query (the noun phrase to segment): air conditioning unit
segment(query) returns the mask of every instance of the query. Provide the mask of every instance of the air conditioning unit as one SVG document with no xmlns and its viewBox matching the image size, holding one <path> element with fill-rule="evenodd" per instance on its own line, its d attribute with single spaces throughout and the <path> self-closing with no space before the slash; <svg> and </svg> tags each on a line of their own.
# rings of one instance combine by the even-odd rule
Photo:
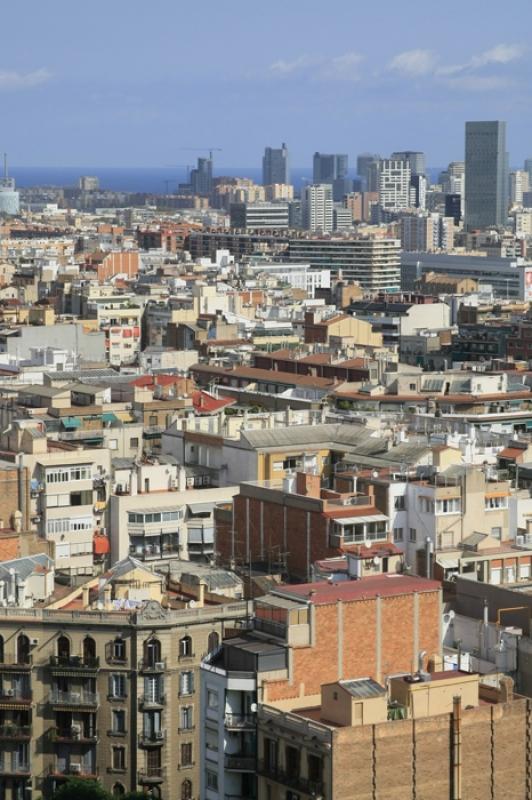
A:
<svg viewBox="0 0 532 800">
<path fill-rule="evenodd" d="M 155 739 L 162 740 L 164 737 L 164 732 L 161 730 L 155 732 Z"/>
<path fill-rule="evenodd" d="M 519 546 L 523 546 L 525 542 L 525 538 L 524 535 L 517 535 L 516 538 L 516 544 Z"/>
<path fill-rule="evenodd" d="M 71 728 L 71 732 L 73 737 L 80 737 L 81 733 L 81 726 L 79 725 L 72 725 Z"/>
<path fill-rule="evenodd" d="M 156 662 L 155 665 L 155 669 L 160 670 L 164 670 L 165 666 L 164 662 Z"/>
<path fill-rule="evenodd" d="M 81 700 L 81 693 L 70 693 L 71 702 L 73 703 L 82 701 Z"/>
<path fill-rule="evenodd" d="M 37 638 L 33 638 L 31 639 L 30 640 L 30 646 L 32 646 L 33 647 L 38 645 L 39 643 L 39 639 Z"/>
<path fill-rule="evenodd" d="M 81 763 L 75 762 L 71 762 L 70 765 L 70 772 L 73 774 L 80 774 L 82 770 L 82 766 Z"/>
<path fill-rule="evenodd" d="M 13 688 L 9 688 L 5 690 L 4 691 L 4 695 L 7 697 L 14 697 L 15 695 L 15 691 Z"/>
</svg>

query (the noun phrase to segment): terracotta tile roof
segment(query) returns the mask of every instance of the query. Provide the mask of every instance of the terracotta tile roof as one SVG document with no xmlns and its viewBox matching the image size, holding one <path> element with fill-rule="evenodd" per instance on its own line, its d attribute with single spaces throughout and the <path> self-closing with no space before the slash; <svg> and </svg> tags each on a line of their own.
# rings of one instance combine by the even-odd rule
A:
<svg viewBox="0 0 532 800">
<path fill-rule="evenodd" d="M 192 398 L 194 409 L 197 414 L 209 414 L 214 413 L 234 404 L 237 399 L 227 398 L 216 398 L 207 392 L 201 390 L 192 393 Z"/>
<path fill-rule="evenodd" d="M 368 577 L 357 580 L 334 583 L 322 582 L 281 586 L 278 591 L 298 599 L 308 601 L 316 605 L 332 604 L 339 600 L 346 602 L 351 602 L 375 598 L 379 596 L 393 596 L 423 592 L 435 592 L 441 588 L 441 582 L 413 576 L 399 575 L 381 575 L 383 576 Z"/>
</svg>

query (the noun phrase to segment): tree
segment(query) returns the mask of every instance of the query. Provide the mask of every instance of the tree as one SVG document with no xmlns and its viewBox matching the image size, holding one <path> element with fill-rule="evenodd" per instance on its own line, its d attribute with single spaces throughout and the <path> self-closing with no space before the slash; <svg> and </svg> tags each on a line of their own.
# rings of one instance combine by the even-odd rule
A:
<svg viewBox="0 0 532 800">
<path fill-rule="evenodd" d="M 105 790 L 101 784 L 96 781 L 90 780 L 82 780 L 74 778 L 69 780 L 55 791 L 53 795 L 53 800 L 112 800 L 112 796 Z"/>
</svg>

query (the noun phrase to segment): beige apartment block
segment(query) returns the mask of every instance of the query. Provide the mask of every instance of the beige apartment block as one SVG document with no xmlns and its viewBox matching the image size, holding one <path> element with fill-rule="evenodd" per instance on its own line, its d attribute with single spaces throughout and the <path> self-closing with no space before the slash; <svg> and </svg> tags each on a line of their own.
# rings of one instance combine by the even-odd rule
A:
<svg viewBox="0 0 532 800">
<path fill-rule="evenodd" d="M 153 599 L 134 610 L 101 611 L 0 608 L 0 784 L 5 800 L 17 800 L 30 791 L 48 799 L 56 788 L 71 777 L 94 778 L 117 796 L 136 789 L 161 800 L 191 800 L 199 797 L 199 663 L 204 656 L 218 647 L 227 627 L 236 627 L 248 612 L 245 601 L 222 606 L 167 610 Z"/>
</svg>

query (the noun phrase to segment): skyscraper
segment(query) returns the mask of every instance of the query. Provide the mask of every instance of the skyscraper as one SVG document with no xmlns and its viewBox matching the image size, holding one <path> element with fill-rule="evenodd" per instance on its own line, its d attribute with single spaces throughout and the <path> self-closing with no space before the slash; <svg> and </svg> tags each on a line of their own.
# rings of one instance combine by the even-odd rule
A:
<svg viewBox="0 0 532 800">
<path fill-rule="evenodd" d="M 333 188 L 333 200 L 340 201 L 352 188 L 348 178 L 348 156 L 345 154 L 323 154 L 315 151 L 313 158 L 313 183 L 318 184 L 330 184 Z"/>
<path fill-rule="evenodd" d="M 485 228 L 491 226 L 502 226 L 506 223 L 508 207 L 508 156 L 506 150 L 506 123 L 501 121 L 466 122 L 465 155 L 465 224 L 467 229 Z"/>
<path fill-rule="evenodd" d="M 194 195 L 201 195 L 203 196 L 210 195 L 212 191 L 212 181 L 213 173 L 212 166 L 213 166 L 211 158 L 198 158 L 197 163 L 197 167 L 191 171 L 190 176 L 191 190 Z"/>
<path fill-rule="evenodd" d="M 410 167 L 411 176 L 426 175 L 426 160 L 424 152 L 414 151 L 398 151 L 393 153 L 389 158 L 392 160 L 406 161 Z"/>
<path fill-rule="evenodd" d="M 313 184 L 305 187 L 302 196 L 302 224 L 305 229 L 315 232 L 329 232 L 333 230 L 333 211 L 332 188 L 330 184 Z"/>
<path fill-rule="evenodd" d="M 524 165 L 524 169 L 529 175 L 529 182 L 532 186 L 532 158 L 529 158 L 525 160 Z"/>
<path fill-rule="evenodd" d="M 382 210 L 392 211 L 404 210 L 410 208 L 413 204 L 411 197 L 411 171 L 408 162 L 404 160 L 386 159 L 380 160 L 379 171 L 379 204 Z"/>
<path fill-rule="evenodd" d="M 365 191 L 378 191 L 378 180 L 376 166 L 381 158 L 379 154 L 364 153 L 357 156 L 357 174 L 362 180 L 362 189 Z"/>
<path fill-rule="evenodd" d="M 264 186 L 275 184 L 290 184 L 289 176 L 288 155 L 288 151 L 285 143 L 283 143 L 281 148 L 277 148 L 266 147 L 265 150 L 262 163 L 263 174 L 263 178 L 262 182 Z"/>
</svg>

